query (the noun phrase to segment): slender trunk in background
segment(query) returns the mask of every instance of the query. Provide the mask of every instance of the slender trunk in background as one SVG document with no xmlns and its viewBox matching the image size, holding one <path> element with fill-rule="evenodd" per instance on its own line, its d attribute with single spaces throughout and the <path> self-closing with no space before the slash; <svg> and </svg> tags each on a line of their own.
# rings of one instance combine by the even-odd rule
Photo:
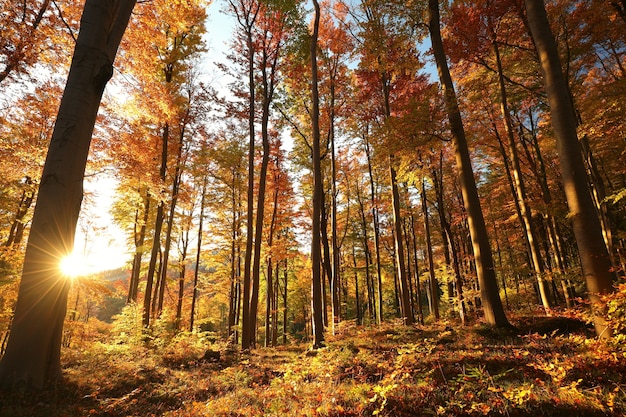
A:
<svg viewBox="0 0 626 417">
<path fill-rule="evenodd" d="M 134 238 L 135 248 L 135 255 L 134 255 L 129 286 L 129 291 L 127 299 L 127 303 L 136 303 L 138 296 L 138 283 L 139 285 L 141 267 L 144 250 L 144 246 L 146 233 L 146 228 L 149 214 L 150 204 L 150 195 L 149 191 L 146 191 L 143 208 L 143 217 L 140 225 L 139 226 L 139 232 L 137 232 L 137 228 L 139 221 L 139 210 L 136 214 L 135 225 L 135 234 Z"/>
<path fill-rule="evenodd" d="M 283 344 L 287 344 L 287 339 L 288 305 L 288 261 L 289 260 L 285 259 L 285 263 L 283 276 L 284 281 L 283 290 Z"/>
<path fill-rule="evenodd" d="M 372 208 L 371 209 L 373 221 L 374 241 L 377 277 L 377 288 L 378 308 L 377 321 L 379 325 L 383 320 L 383 307 L 382 284 L 382 275 L 380 255 L 380 239 L 378 215 L 376 200 L 377 200 L 372 167 L 370 146 L 367 137 L 367 133 L 364 136 L 364 141 L 367 159 L 371 199 Z"/>
<path fill-rule="evenodd" d="M 186 264 L 189 242 L 189 238 L 191 227 L 191 213 L 187 213 L 188 219 L 186 222 L 180 241 L 180 246 L 179 271 L 178 288 L 177 303 L 175 319 L 175 330 L 181 330 L 182 322 L 182 309 L 184 298 L 184 293 L 186 274 Z"/>
<path fill-rule="evenodd" d="M 241 262 L 239 238 L 240 228 L 240 200 L 237 193 L 238 175 L 234 167 L 232 171 L 231 196 L 231 203 L 232 217 L 230 267 L 229 313 L 228 322 L 228 332 L 229 338 L 233 336 L 237 344 L 239 331 L 233 329 L 238 322 L 239 310 L 240 290 L 241 269 L 240 266 Z"/>
<path fill-rule="evenodd" d="M 594 312 L 594 326 L 599 337 L 611 338 L 611 330 L 607 327 L 601 295 L 613 292 L 613 280 L 615 276 L 604 240 L 601 225 L 589 187 L 586 171 L 576 130 L 577 123 L 569 89 L 562 71 L 557 45 L 548 20 L 543 0 L 524 0 L 530 28 L 539 57 L 549 104 L 552 124 L 557 144 L 562 178 L 569 210 L 568 217 L 572 223 L 577 244 L 583 273 Z"/>
<path fill-rule="evenodd" d="M 146 328 L 150 323 L 151 315 L 152 297 L 156 297 L 156 290 L 153 296 L 154 278 L 157 268 L 157 261 L 160 256 L 161 250 L 161 232 L 164 219 L 164 201 L 160 198 L 158 202 L 157 211 L 155 222 L 152 248 L 146 282 L 146 287 L 144 295 L 143 312 L 143 319 L 142 323 Z M 165 123 L 162 134 L 162 149 L 161 156 L 160 177 L 161 183 L 164 183 L 166 178 L 168 152 L 169 132 L 169 124 Z"/>
<path fill-rule="evenodd" d="M 396 270 L 399 281 L 399 295 L 401 314 L 405 324 L 410 325 L 414 323 L 413 313 L 412 313 L 407 274 L 405 266 L 405 260 L 402 227 L 402 218 L 400 208 L 400 199 L 394 164 L 393 156 L 389 155 L 389 169 L 392 197 L 393 215 L 395 251 L 395 258 Z"/>
<path fill-rule="evenodd" d="M 273 309 L 274 295 L 275 291 L 273 283 L 273 272 L 272 251 L 273 241 L 276 225 L 276 221 L 278 209 L 278 196 L 279 194 L 278 179 L 275 175 L 274 180 L 273 207 L 268 236 L 268 248 L 266 276 L 266 301 L 265 324 L 265 347 L 270 346 L 270 339 L 273 339 L 272 331 L 276 326 L 276 322 L 272 313 Z"/>
<path fill-rule="evenodd" d="M 420 272 L 418 257 L 417 240 L 416 232 L 412 234 L 413 252 L 413 262 L 415 266 L 414 271 L 416 291 L 417 305 L 417 319 L 420 324 L 424 324 L 424 316 L 423 311 Z M 415 229 L 415 220 L 413 214 L 411 217 L 411 226 L 414 231 Z"/>
<path fill-rule="evenodd" d="M 463 201 L 467 214 L 478 282 L 480 286 L 481 302 L 487 324 L 498 327 L 510 326 L 505 314 L 500 297 L 491 248 L 475 181 L 467 142 L 464 129 L 460 110 L 448 66 L 440 29 L 439 6 L 438 0 L 429 0 L 429 29 L 433 50 L 449 119 L 455 153 L 463 197 Z"/>
<path fill-rule="evenodd" d="M 0 387 L 8 390 L 26 388 L 41 389 L 47 383 L 59 381 L 61 376 L 60 349 L 70 281 L 59 271 L 59 262 L 73 251 L 74 237 L 83 195 L 83 180 L 92 135 L 98 110 L 104 89 L 113 72 L 113 64 L 118 48 L 134 6 L 135 0 L 86 0 L 81 21 L 81 25 L 66 85 L 46 158 L 31 227 L 11 330 L 4 355 L 0 361 Z"/>
<path fill-rule="evenodd" d="M 330 245 L 328 235 L 328 219 L 326 207 L 326 192 L 323 190 L 321 213 L 320 227 L 322 250 L 322 303 L 324 326 L 328 327 L 327 291 L 326 278 L 328 278 L 328 287 L 331 287 L 331 282 L 333 274 L 332 267 L 332 263 Z"/>
<path fill-rule="evenodd" d="M 24 219 L 34 200 L 35 193 L 34 186 L 32 179 L 27 176 L 24 182 L 24 189 L 13 221 L 9 233 L 9 235 L 4 245 L 5 247 L 17 246 L 20 244 L 23 237 L 23 233 L 25 228 L 25 224 Z"/>
<path fill-rule="evenodd" d="M 201 202 L 200 207 L 197 240 L 197 246 L 194 270 L 193 290 L 191 304 L 190 319 L 189 332 L 194 332 L 195 313 L 198 293 L 198 284 L 199 276 L 200 260 L 202 245 L 204 218 L 204 214 L 206 202 L 206 190 L 208 182 L 208 177 L 204 176 L 201 192 Z"/>
<path fill-rule="evenodd" d="M 377 320 L 377 311 L 376 307 L 377 303 L 374 289 L 374 285 L 370 270 L 372 262 L 371 252 L 369 247 L 368 224 L 366 216 L 365 207 L 358 180 L 356 183 L 356 194 L 361 220 L 361 232 L 363 236 L 363 246 L 365 261 L 366 282 L 368 283 L 368 298 L 373 309 L 373 318 L 376 323 Z"/>
<path fill-rule="evenodd" d="M 422 179 L 421 196 L 422 208 L 424 219 L 424 226 L 427 254 L 427 258 L 429 269 L 430 290 L 431 310 L 435 320 L 439 320 L 440 317 L 439 312 L 439 296 L 438 291 L 439 289 L 437 279 L 435 275 L 434 266 L 429 217 L 426 195 L 425 178 Z"/>
<path fill-rule="evenodd" d="M 164 297 L 167 280 L 168 267 L 172 236 L 172 232 L 178 199 L 179 189 L 182 172 L 182 163 L 183 149 L 185 133 L 185 129 L 183 124 L 179 133 L 178 149 L 176 151 L 175 171 L 172 184 L 171 196 L 165 238 L 162 266 L 160 274 L 160 283 L 158 291 L 158 303 L 156 311 L 152 314 L 159 317 L 163 309 Z"/>
<path fill-rule="evenodd" d="M 521 169 L 511 115 L 508 106 L 508 98 L 498 42 L 493 41 L 494 51 L 496 59 L 499 89 L 500 95 L 500 108 L 504 123 L 505 130 L 508 141 L 508 145 L 512 168 L 514 183 L 515 198 L 518 202 L 522 222 L 529 246 L 531 259 L 537 282 L 542 303 L 546 314 L 550 316 L 552 306 L 548 284 L 544 277 L 544 263 L 541 254 L 538 234 L 532 217 L 532 213 L 528 203 L 525 184 Z"/>
</svg>

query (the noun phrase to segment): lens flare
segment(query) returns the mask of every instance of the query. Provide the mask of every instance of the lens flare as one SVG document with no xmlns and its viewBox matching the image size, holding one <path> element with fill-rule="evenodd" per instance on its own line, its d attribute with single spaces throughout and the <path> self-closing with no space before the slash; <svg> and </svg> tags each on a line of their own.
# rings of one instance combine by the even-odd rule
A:
<svg viewBox="0 0 626 417">
<path fill-rule="evenodd" d="M 78 254 L 70 254 L 60 261 L 60 266 L 61 272 L 68 277 L 73 279 L 88 273 L 88 264 L 86 259 L 82 256 Z"/>
</svg>

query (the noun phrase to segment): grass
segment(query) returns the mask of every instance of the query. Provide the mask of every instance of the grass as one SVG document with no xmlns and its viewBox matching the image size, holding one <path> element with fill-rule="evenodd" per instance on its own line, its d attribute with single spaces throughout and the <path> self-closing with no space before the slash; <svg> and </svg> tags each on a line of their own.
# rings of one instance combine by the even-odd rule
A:
<svg viewBox="0 0 626 417">
<path fill-rule="evenodd" d="M 342 323 L 334 336 L 328 336 L 327 347 L 310 352 L 305 345 L 257 349 L 245 354 L 223 343 L 211 345 L 211 350 L 220 351 L 219 360 L 201 360 L 206 346 L 191 335 L 180 337 L 159 349 L 97 342 L 64 353 L 66 383 L 39 394 L 5 396 L 1 399 L 0 416 L 69 416 L 316 416 L 497 416 L 617 416 L 626 413 L 626 365 L 623 353 L 596 341 L 581 322 L 564 318 L 531 318 L 517 319 L 517 330 L 498 331 L 482 326 L 454 328 L 441 324 L 408 327 L 390 324 L 378 327 L 358 327 L 351 323 Z"/>
</svg>

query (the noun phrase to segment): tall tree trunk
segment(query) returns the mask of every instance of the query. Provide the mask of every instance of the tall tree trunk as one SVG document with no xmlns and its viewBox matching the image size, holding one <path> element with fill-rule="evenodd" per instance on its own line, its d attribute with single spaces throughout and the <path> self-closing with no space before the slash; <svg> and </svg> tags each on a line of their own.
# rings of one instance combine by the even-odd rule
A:
<svg viewBox="0 0 626 417">
<path fill-rule="evenodd" d="M 359 288 L 358 269 L 356 257 L 356 253 L 354 241 L 352 247 L 353 270 L 353 274 L 355 286 L 355 300 L 356 306 L 355 304 L 356 314 L 356 325 L 363 325 L 362 311 L 361 302 L 361 292 Z"/>
<path fill-rule="evenodd" d="M 274 294 L 275 290 L 273 284 L 273 270 L 272 254 L 273 240 L 275 231 L 278 208 L 278 197 L 279 191 L 277 174 L 274 179 L 273 207 L 268 236 L 268 247 L 266 280 L 266 301 L 265 324 L 265 347 L 269 347 L 272 334 L 272 328 L 276 328 L 276 322 L 273 318 L 273 308 Z"/>
<path fill-rule="evenodd" d="M 272 98 L 264 97 L 263 113 L 262 118 L 262 143 L 263 151 L 261 164 L 261 168 L 259 174 L 259 182 L 257 200 L 257 206 L 254 243 L 252 272 L 252 288 L 249 301 L 250 305 L 249 313 L 250 327 L 249 340 L 248 345 L 253 348 L 256 344 L 256 324 L 258 311 L 259 291 L 260 284 L 261 252 L 264 219 L 265 205 L 266 182 L 270 148 L 269 143 L 268 123 L 269 117 L 269 106 Z"/>
<path fill-rule="evenodd" d="M 12 325 L 5 353 L 0 362 L 0 388 L 15 389 L 27 386 L 37 389 L 61 378 L 60 352 L 64 317 L 66 312 L 69 281 L 59 271 L 59 261 L 72 252 L 75 232 L 83 194 L 83 178 L 92 135 L 104 87 L 112 75 L 115 56 L 135 3 L 133 0 L 87 0 L 84 7 L 81 25 L 67 82 L 47 155 L 30 232 Z"/>
<path fill-rule="evenodd" d="M 287 334 L 288 312 L 288 261 L 289 260 L 285 259 L 285 265 L 283 275 L 284 282 L 283 287 L 283 318 L 282 316 L 283 324 L 283 344 L 287 344 Z"/>
<path fill-rule="evenodd" d="M 322 286 L 323 318 L 325 327 L 328 327 L 328 311 L 326 277 L 328 278 L 328 287 L 331 287 L 331 283 L 333 274 L 332 267 L 332 258 L 328 234 L 328 216 L 326 208 L 326 192 L 323 191 L 321 214 L 321 221 L 320 226 L 322 250 Z M 331 302 L 331 309 L 332 307 L 332 300 Z"/>
<path fill-rule="evenodd" d="M 481 299 L 486 321 L 490 325 L 501 327 L 510 325 L 506 317 L 499 294 L 498 287 L 489 240 L 475 181 L 462 119 L 447 62 L 440 29 L 439 6 L 438 0 L 429 0 L 429 29 L 435 59 L 441 83 L 452 133 L 454 148 L 463 196 L 463 200 L 467 213 L 477 275 L 480 286 Z"/>
<path fill-rule="evenodd" d="M 252 339 L 255 332 L 255 324 L 252 320 L 250 312 L 250 301 L 252 294 L 252 284 L 251 267 L 253 256 L 254 220 L 254 176 L 255 166 L 254 162 L 255 140 L 255 91 L 254 68 L 254 49 L 252 35 L 252 28 L 256 19 L 254 17 L 251 22 L 246 22 L 245 27 L 247 40 L 248 87 L 249 98 L 248 103 L 248 132 L 249 136 L 248 159 L 248 179 L 247 202 L 246 239 L 246 245 L 244 261 L 243 294 L 242 331 L 242 349 L 246 350 L 251 347 Z"/>
<path fill-rule="evenodd" d="M 238 175 L 235 168 L 232 169 L 231 200 L 232 220 L 231 239 L 230 274 L 229 308 L 228 329 L 229 338 L 234 336 L 235 342 L 237 342 L 239 332 L 234 329 L 238 321 L 241 296 L 240 292 L 241 268 L 241 250 L 239 241 L 241 217 L 240 214 L 241 205 L 240 194 L 237 193 Z"/>
<path fill-rule="evenodd" d="M 515 195 L 514 196 L 518 203 L 522 222 L 528 241 L 530 252 L 530 256 L 538 285 L 542 303 L 545 310 L 546 314 L 551 315 L 551 302 L 549 296 L 549 289 L 546 281 L 544 278 L 544 267 L 539 244 L 539 239 L 527 199 L 525 183 L 522 175 L 513 126 L 508 106 L 508 100 L 504 76 L 498 43 L 495 39 L 493 42 L 496 60 L 500 98 L 500 108 L 508 141 L 508 145 L 511 161 L 513 174 Z"/>
<path fill-rule="evenodd" d="M 361 193 L 358 181 L 356 183 L 356 190 L 357 202 L 359 206 L 359 210 L 361 219 L 361 229 L 363 236 L 363 247 L 365 259 L 365 265 L 366 281 L 368 284 L 368 298 L 370 299 L 370 303 L 373 309 L 373 317 L 375 321 L 377 318 L 377 314 L 375 297 L 373 288 L 374 286 L 370 271 L 371 263 L 371 252 L 369 246 L 368 226 L 363 199 Z"/>
<path fill-rule="evenodd" d="M 197 246 L 194 270 L 193 290 L 192 294 L 189 330 L 192 333 L 194 329 L 195 315 L 198 293 L 198 285 L 200 264 L 200 260 L 202 245 L 204 218 L 204 214 L 206 202 L 206 190 L 208 181 L 208 177 L 204 177 L 201 192 L 201 198 L 198 229 L 197 240 Z"/>
<path fill-rule="evenodd" d="M 606 324 L 600 296 L 613 291 L 613 277 L 611 261 L 602 234 L 602 230 L 591 194 L 576 130 L 577 123 L 568 85 L 562 72 L 558 49 L 547 16 L 543 0 L 525 0 L 528 21 L 539 57 L 550 108 L 551 118 L 558 149 L 562 178 L 569 210 L 569 217 L 572 223 L 581 261 L 582 271 L 586 281 L 589 295 L 595 314 L 594 323 L 597 334 L 601 337 L 611 337 L 611 333 Z"/>
<path fill-rule="evenodd" d="M 167 280 L 169 258 L 169 254 L 171 246 L 172 234 L 178 199 L 179 189 L 182 172 L 182 162 L 185 128 L 183 124 L 179 133 L 178 149 L 176 154 L 175 171 L 172 184 L 171 196 L 165 238 L 162 266 L 160 276 L 160 285 L 158 291 L 158 300 L 157 311 L 153 312 L 154 317 L 160 315 L 163 309 L 164 296 Z"/>
<path fill-rule="evenodd" d="M 157 270 L 157 261 L 160 256 L 161 250 L 161 232 L 164 219 L 164 201 L 160 198 L 158 202 L 151 254 L 146 282 L 146 287 L 144 295 L 143 312 L 143 325 L 147 327 L 150 323 L 151 315 L 151 308 L 153 301 L 152 296 L 156 297 L 156 289 L 153 296 L 154 277 Z M 163 126 L 162 139 L 162 148 L 161 157 L 160 176 L 161 184 L 165 182 L 167 167 L 169 132 L 169 124 L 167 123 Z"/>
<path fill-rule="evenodd" d="M 410 325 L 414 323 L 413 312 L 412 314 L 408 283 L 407 272 L 405 266 L 405 260 L 402 229 L 402 218 L 400 208 L 400 199 L 394 164 L 393 156 L 389 155 L 389 168 L 392 197 L 393 215 L 395 251 L 395 259 L 396 269 L 399 281 L 400 301 L 401 314 L 405 324 Z"/>
<path fill-rule="evenodd" d="M 137 210 L 134 227 L 135 229 L 134 237 L 135 249 L 129 285 L 129 291 L 127 299 L 127 303 L 136 303 L 138 296 L 138 283 L 139 285 L 141 267 L 144 250 L 144 246 L 146 233 L 146 228 L 149 214 L 150 204 L 150 195 L 149 191 L 146 191 L 143 207 L 143 216 L 140 225 L 139 222 L 139 210 Z M 139 225 L 139 230 L 137 233 L 137 228 Z"/>
<path fill-rule="evenodd" d="M 185 225 L 185 229 L 181 238 L 181 247 L 179 263 L 179 272 L 178 287 L 177 304 L 175 318 L 175 330 L 181 330 L 182 322 L 182 310 L 184 298 L 184 293 L 186 274 L 186 261 L 188 249 L 190 229 L 191 229 L 191 220 Z M 191 216 L 191 212 L 187 215 Z"/>
<path fill-rule="evenodd" d="M 321 164 L 319 115 L 320 109 L 319 105 L 317 48 L 320 20 L 320 7 L 317 0 L 312 0 L 315 11 L 313 30 L 310 41 L 310 54 L 312 78 L 311 77 L 312 100 L 311 120 L 312 126 L 312 152 L 313 174 L 313 208 L 311 254 L 312 270 L 312 315 L 313 337 L 313 347 L 318 348 L 324 345 L 323 305 L 322 298 L 321 253 L 320 237 L 321 227 L 321 215 L 323 202 L 323 184 Z"/>
<path fill-rule="evenodd" d="M 420 273 L 418 258 L 417 239 L 415 232 L 412 235 L 412 248 L 413 256 L 414 270 L 417 304 L 417 319 L 419 324 L 424 324 L 424 318 L 422 300 Z M 411 228 L 415 231 L 415 219 L 413 215 L 411 215 Z"/>
<path fill-rule="evenodd" d="M 423 177 L 421 187 L 421 196 L 422 208 L 424 219 L 424 228 L 427 253 L 427 258 L 429 269 L 429 273 L 430 289 L 431 311 L 435 320 L 439 320 L 440 317 L 439 312 L 439 296 L 438 291 L 439 289 L 434 269 L 433 252 L 432 248 L 430 227 L 425 184 L 425 179 Z"/>
<path fill-rule="evenodd" d="M 333 335 L 335 330 L 335 324 L 341 322 L 341 309 L 338 284 L 340 279 L 339 277 L 340 269 L 340 257 L 338 241 L 337 208 L 337 184 L 335 143 L 336 139 L 335 134 L 335 81 L 332 77 L 330 88 L 330 124 L 329 131 L 331 150 L 331 235 L 332 257 L 332 273 L 330 281 L 332 304 L 332 312 L 333 320 L 332 327 Z"/>
<path fill-rule="evenodd" d="M 376 201 L 377 200 L 372 167 L 370 147 L 367 137 L 367 133 L 364 136 L 364 141 L 367 159 L 371 197 L 374 238 L 374 243 L 376 263 L 377 281 L 378 312 L 377 316 L 379 325 L 383 320 L 383 308 L 382 285 L 382 276 L 380 254 L 380 234 L 378 218 L 378 213 Z"/>
<path fill-rule="evenodd" d="M 440 175 L 433 169 L 433 181 L 436 194 L 438 212 L 441 226 L 443 233 L 443 239 L 447 242 L 447 246 L 450 252 L 448 258 L 452 258 L 449 264 L 453 268 L 454 274 L 454 286 L 456 290 L 456 298 L 459 317 L 463 325 L 467 325 L 467 315 L 463 292 L 463 281 L 460 267 L 458 250 L 453 237 L 450 223 L 446 215 L 443 196 L 443 162 L 440 157 Z"/>
</svg>

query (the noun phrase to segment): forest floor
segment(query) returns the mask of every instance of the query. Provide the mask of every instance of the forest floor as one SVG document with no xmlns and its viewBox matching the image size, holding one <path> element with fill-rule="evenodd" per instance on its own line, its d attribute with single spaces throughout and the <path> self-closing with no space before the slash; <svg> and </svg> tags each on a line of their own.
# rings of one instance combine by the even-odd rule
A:
<svg viewBox="0 0 626 417">
<path fill-rule="evenodd" d="M 583 322 L 561 317 L 527 317 L 515 319 L 516 330 L 495 330 L 479 325 L 462 328 L 444 325 L 408 326 L 388 324 L 377 327 L 359 327 L 351 323 L 342 323 L 323 349 L 309 351 L 306 345 L 287 345 L 274 348 L 259 348 L 246 354 L 221 342 L 211 345 L 205 359 L 206 342 L 188 335 L 174 339 L 166 346 L 151 348 L 94 342 L 82 348 L 64 350 L 65 383 L 41 394 L 19 394 L 0 398 L 0 417 L 99 416 L 374 416 L 496 416 L 617 416 L 626 414 L 626 361 L 624 350 L 598 343 Z"/>
</svg>

